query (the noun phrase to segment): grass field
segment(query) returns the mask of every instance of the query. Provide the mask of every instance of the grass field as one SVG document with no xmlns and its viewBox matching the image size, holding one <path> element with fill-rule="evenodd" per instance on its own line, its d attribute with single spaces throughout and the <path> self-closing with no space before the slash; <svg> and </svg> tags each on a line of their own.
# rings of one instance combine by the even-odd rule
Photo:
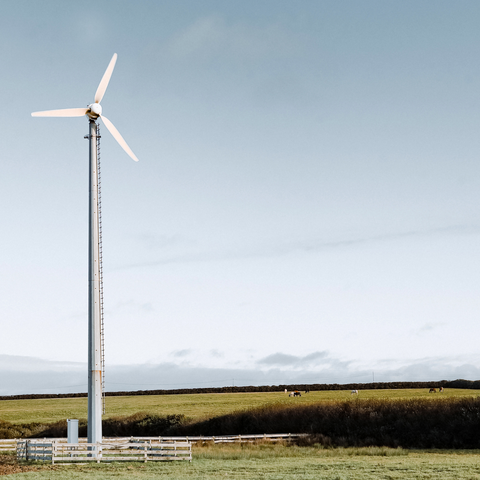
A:
<svg viewBox="0 0 480 480">
<path fill-rule="evenodd" d="M 352 479 L 361 480 L 394 479 L 430 479 L 439 478 L 461 480 L 480 479 L 480 450 L 441 450 L 437 451 L 394 449 L 382 447 L 352 448 L 325 448 L 317 445 L 300 447 L 292 445 L 260 443 L 255 445 L 193 445 L 193 462 L 96 464 L 82 465 L 56 465 L 40 464 L 4 465 L 6 471 L 17 471 L 22 468 L 34 470 L 15 474 L 15 479 L 132 479 L 168 479 L 214 480 L 222 478 L 239 479 L 288 480 L 299 479 Z M 132 414 L 141 411 L 162 415 L 182 414 L 195 419 L 209 418 L 231 412 L 269 404 L 305 404 L 322 401 L 349 400 L 355 401 L 357 397 L 346 391 L 323 391 L 310 393 L 299 398 L 289 398 L 283 393 L 248 393 L 107 397 L 107 417 Z M 86 398 L 67 399 L 19 400 L 0 401 L 0 419 L 17 423 L 42 422 L 54 422 L 63 418 L 86 418 Z M 370 390 L 360 391 L 359 398 L 407 399 L 423 397 L 429 399 L 449 397 L 478 397 L 477 390 L 448 389 L 442 394 L 429 394 L 427 389 L 409 390 Z M 0 454 L 0 474 L 2 471 L 2 459 Z"/>
<path fill-rule="evenodd" d="M 253 393 L 208 394 L 141 396 L 107 397 L 105 418 L 122 415 L 128 415 L 139 412 L 147 412 L 160 415 L 183 414 L 193 419 L 209 418 L 248 408 L 279 402 L 289 404 L 310 403 L 333 400 L 345 400 L 357 398 L 351 395 L 349 391 L 322 391 L 308 393 L 299 398 L 290 398 L 282 392 Z M 87 418 L 87 398 L 65 398 L 58 399 L 0 400 L 0 419 L 14 423 L 48 422 L 49 423 L 68 418 Z M 396 390 L 365 390 L 359 392 L 359 398 L 408 398 L 421 397 L 432 398 L 455 396 L 478 396 L 478 390 L 446 389 L 444 393 L 429 394 L 427 389 L 400 389 Z"/>
<path fill-rule="evenodd" d="M 373 480 L 384 479 L 432 479 L 437 478 L 463 480 L 480 479 L 480 451 L 412 451 L 382 448 L 330 449 L 276 445 L 218 445 L 209 447 L 194 447 L 192 463 L 182 462 L 138 464 L 120 464 L 57 466 L 46 466 L 35 472 L 19 473 L 14 476 L 15 480 L 28 479 L 125 479 L 167 479 L 214 480 L 222 478 L 238 479 L 288 480 L 339 479 Z"/>
</svg>

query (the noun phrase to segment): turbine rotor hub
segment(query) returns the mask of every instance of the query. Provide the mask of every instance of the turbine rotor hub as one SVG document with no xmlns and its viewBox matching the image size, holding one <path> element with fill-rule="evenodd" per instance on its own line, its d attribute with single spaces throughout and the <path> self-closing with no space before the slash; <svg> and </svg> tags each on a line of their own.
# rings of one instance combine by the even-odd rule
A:
<svg viewBox="0 0 480 480">
<path fill-rule="evenodd" d="M 90 105 L 89 104 L 87 114 L 90 118 L 94 119 L 98 118 L 101 114 L 102 112 L 102 108 L 100 104 L 98 103 L 94 103 Z"/>
</svg>

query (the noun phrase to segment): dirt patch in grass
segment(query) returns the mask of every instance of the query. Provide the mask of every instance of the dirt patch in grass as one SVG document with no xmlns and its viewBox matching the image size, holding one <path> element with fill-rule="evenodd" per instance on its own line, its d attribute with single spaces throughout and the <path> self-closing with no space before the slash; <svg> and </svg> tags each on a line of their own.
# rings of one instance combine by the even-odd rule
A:
<svg viewBox="0 0 480 480">
<path fill-rule="evenodd" d="M 55 470 L 57 467 L 50 465 L 38 465 L 26 463 L 24 462 L 20 463 L 18 462 L 15 454 L 0 454 L 0 475 L 7 475 L 25 472 L 45 470 Z"/>
</svg>

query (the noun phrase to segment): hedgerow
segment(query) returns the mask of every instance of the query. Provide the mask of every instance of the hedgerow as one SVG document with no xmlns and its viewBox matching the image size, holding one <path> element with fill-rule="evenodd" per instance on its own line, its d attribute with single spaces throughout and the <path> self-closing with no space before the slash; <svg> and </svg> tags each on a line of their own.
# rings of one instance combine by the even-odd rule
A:
<svg viewBox="0 0 480 480">
<path fill-rule="evenodd" d="M 379 446 L 413 448 L 480 448 L 480 397 L 462 397 L 464 398 L 421 399 L 356 399 L 352 401 L 325 402 L 314 404 L 303 404 L 290 406 L 283 404 L 275 404 L 225 415 L 200 422 L 178 425 L 167 430 L 164 434 L 179 435 L 224 435 L 278 433 L 307 433 L 319 444 L 334 446 Z"/>
</svg>

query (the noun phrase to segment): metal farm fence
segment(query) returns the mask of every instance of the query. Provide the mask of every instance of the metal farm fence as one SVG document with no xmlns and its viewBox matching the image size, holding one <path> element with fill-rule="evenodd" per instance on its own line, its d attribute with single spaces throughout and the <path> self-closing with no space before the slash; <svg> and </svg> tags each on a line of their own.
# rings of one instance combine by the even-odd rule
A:
<svg viewBox="0 0 480 480">
<path fill-rule="evenodd" d="M 281 440 L 286 441 L 290 441 L 294 439 L 307 436 L 309 434 L 251 434 L 237 435 L 215 436 L 198 436 L 168 437 L 164 436 L 156 437 L 135 437 L 142 441 L 146 440 L 169 441 L 178 440 L 188 441 L 192 443 L 203 442 L 226 443 L 233 443 L 254 442 L 259 440 L 272 441 L 277 441 Z"/>
<path fill-rule="evenodd" d="M 69 463 L 83 461 L 107 462 L 118 461 L 157 461 L 192 460 L 192 454 L 191 445 L 197 443 L 212 442 L 216 444 L 221 443 L 234 443 L 255 442 L 260 440 L 269 441 L 290 441 L 308 434 L 247 434 L 244 435 L 210 436 L 142 437 L 104 438 L 102 443 L 94 444 L 87 443 L 86 438 L 80 438 L 78 443 L 67 443 L 67 438 L 35 439 L 14 439 L 0 440 L 0 451 L 16 451 L 18 460 L 36 460 L 49 461 L 53 463 Z"/>
<path fill-rule="evenodd" d="M 157 461 L 192 460 L 191 443 L 186 441 L 159 442 L 155 441 L 140 441 L 89 443 L 66 443 L 54 440 L 19 440 L 17 444 L 17 459 L 22 460 L 33 461 L 38 460 L 49 461 L 53 464 L 58 463 L 70 463 L 91 461 L 96 462 L 137 461 Z"/>
</svg>

